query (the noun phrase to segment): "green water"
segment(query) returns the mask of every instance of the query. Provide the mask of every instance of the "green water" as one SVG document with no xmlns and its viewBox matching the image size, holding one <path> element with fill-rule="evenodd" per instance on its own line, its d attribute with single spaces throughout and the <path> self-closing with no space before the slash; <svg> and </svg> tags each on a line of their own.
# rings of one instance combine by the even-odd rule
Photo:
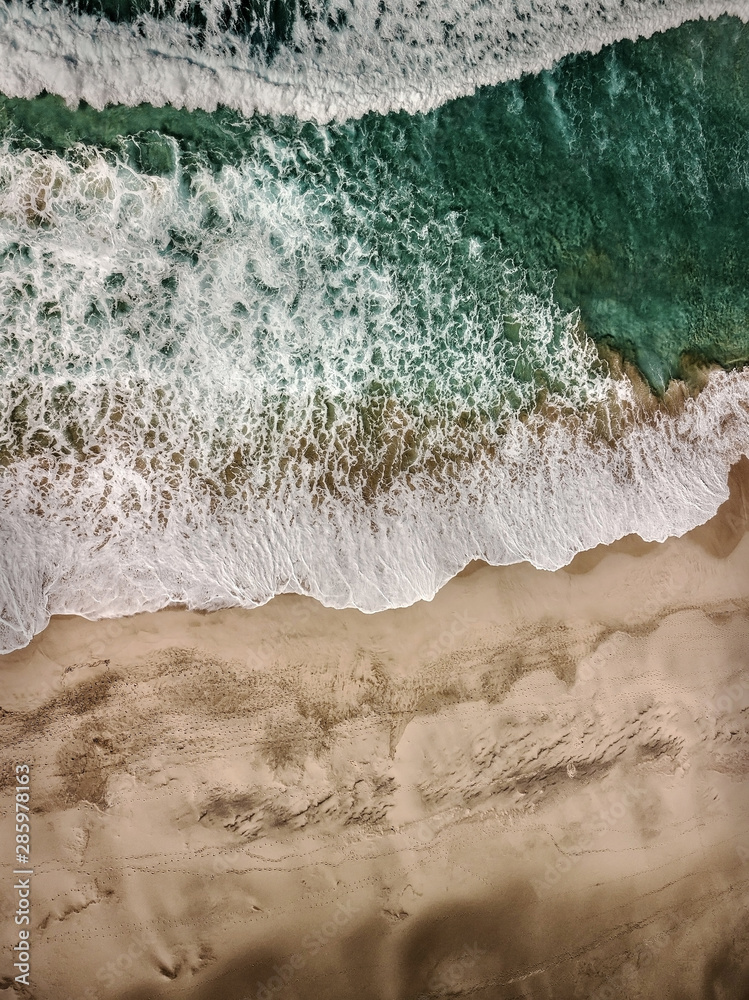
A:
<svg viewBox="0 0 749 1000">
<path fill-rule="evenodd" d="M 615 382 L 594 344 L 613 346 L 638 365 L 658 393 L 672 376 L 692 372 L 694 356 L 730 367 L 749 358 L 749 28 L 726 18 L 682 26 L 652 39 L 566 59 L 553 71 L 478 92 L 427 114 L 395 113 L 325 126 L 295 120 L 150 107 L 68 108 L 52 95 L 29 101 L 0 99 L 0 474 L 5 485 L 0 551 L 0 649 L 25 643 L 49 613 L 129 614 L 177 601 L 195 607 L 252 606 L 289 589 L 370 612 L 432 597 L 441 584 L 474 557 L 499 565 L 526 559 L 547 570 L 567 564 L 574 553 L 634 531 L 649 539 L 682 533 L 711 515 L 725 496 L 726 470 L 747 447 L 746 376 L 720 374 L 673 419 L 641 420 L 627 381 Z"/>
<path fill-rule="evenodd" d="M 595 340 L 612 345 L 637 364 L 656 391 L 682 372 L 685 356 L 696 356 L 728 367 L 746 362 L 749 352 L 749 27 L 724 17 L 716 22 L 692 22 L 645 41 L 617 43 L 598 54 L 568 57 L 553 71 L 484 90 L 425 115 L 371 114 L 358 122 L 324 127 L 288 119 L 256 118 L 248 121 L 223 108 L 212 114 L 151 107 L 70 110 L 56 97 L 0 101 L 0 125 L 16 149 L 39 147 L 75 158 L 82 155 L 79 144 L 92 145 L 126 159 L 138 172 L 166 176 L 179 167 L 186 192 L 202 164 L 217 173 L 248 158 L 259 159 L 282 183 L 330 197 L 330 218 L 343 243 L 355 224 L 365 226 L 370 251 L 399 275 L 402 295 L 437 351 L 447 321 L 467 308 L 478 323 L 497 324 L 496 267 L 508 257 L 527 273 L 530 288 L 542 294 L 552 280 L 554 298 L 564 311 L 578 310 L 585 329 Z M 424 261 L 440 272 L 439 289 L 423 286 Z M 518 335 L 511 316 L 503 327 L 509 342 Z M 529 380 L 540 375 L 516 365 L 515 375 Z M 180 234 L 175 232 L 170 252 L 180 254 Z M 221 222 L 205 219 L 207 230 Z"/>
</svg>

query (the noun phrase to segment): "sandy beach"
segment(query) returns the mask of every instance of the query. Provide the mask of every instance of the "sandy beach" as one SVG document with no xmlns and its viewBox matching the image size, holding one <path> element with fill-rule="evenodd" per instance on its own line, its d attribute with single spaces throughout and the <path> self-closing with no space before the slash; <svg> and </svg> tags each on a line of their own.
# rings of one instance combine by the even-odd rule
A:
<svg viewBox="0 0 749 1000">
<path fill-rule="evenodd" d="M 423 998 L 746 998 L 749 994 L 749 463 L 745 458 L 731 473 L 731 496 L 710 523 L 661 545 L 630 538 L 580 555 L 563 571 L 471 564 L 430 602 L 373 615 L 324 608 L 310 599 L 285 595 L 258 609 L 197 613 L 176 609 L 107 622 L 58 617 L 26 648 L 2 658 L 2 877 L 2 996 L 57 1000 L 350 1000 L 415 1000 Z M 13 807 L 20 766 L 29 765 L 30 876 L 14 876 Z M 17 981 L 19 883 L 30 879 L 28 985 Z"/>
</svg>

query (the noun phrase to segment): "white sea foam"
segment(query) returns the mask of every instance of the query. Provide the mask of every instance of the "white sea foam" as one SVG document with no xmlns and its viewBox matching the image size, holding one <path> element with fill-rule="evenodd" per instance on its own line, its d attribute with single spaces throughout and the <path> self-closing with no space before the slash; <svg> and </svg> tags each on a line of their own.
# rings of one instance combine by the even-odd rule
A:
<svg viewBox="0 0 749 1000">
<path fill-rule="evenodd" d="M 523 272 L 493 243 L 472 242 L 464 263 L 483 273 L 494 298 L 492 316 L 478 315 L 480 294 L 469 276 L 460 290 L 442 278 L 445 257 L 464 253 L 458 219 L 450 214 L 411 234 L 420 259 L 397 274 L 398 259 L 384 259 L 374 237 L 388 210 L 397 215 L 410 196 L 384 184 L 374 205 L 332 188 L 324 179 L 303 189 L 297 178 L 299 162 L 314 166 L 315 150 L 262 131 L 239 166 L 225 165 L 217 175 L 204 168 L 193 174 L 188 192 L 180 168 L 165 178 L 139 174 L 123 162 L 88 149 L 77 158 L 0 148 L 0 245 L 7 248 L 0 273 L 0 318 L 5 336 L 0 343 L 4 379 L 39 387 L 28 412 L 51 434 L 54 392 L 74 380 L 70 405 L 91 438 L 101 414 L 112 409 L 115 392 L 134 398 L 162 385 L 175 395 L 169 446 L 188 447 L 184 414 L 206 411 L 223 418 L 220 435 L 252 454 L 263 448 L 250 419 L 284 398 L 293 437 L 310 418 L 318 391 L 339 408 L 335 426 L 341 426 L 374 379 L 394 393 L 403 406 L 417 405 L 431 383 L 434 409 L 484 407 L 499 421 L 522 406 L 533 407 L 538 389 L 532 377 L 513 377 L 518 367 L 550 373 L 567 403 L 578 406 L 606 399 L 610 380 L 595 369 L 596 350 L 576 335 L 574 318 L 562 316 L 549 299 L 528 291 Z M 138 440 L 139 407 L 153 405 L 140 399 L 132 404 L 135 424 L 122 433 L 123 442 Z M 211 466 L 214 454 L 198 434 L 200 468 Z M 507 317 L 514 317 L 514 338 L 504 335 Z M 427 326 L 415 307 L 428 311 Z"/>
<path fill-rule="evenodd" d="M 549 0 L 387 0 L 340 0 L 330 12 L 344 11 L 346 24 L 332 29 L 324 16 L 312 24 L 297 16 L 291 41 L 270 60 L 252 51 L 248 40 L 214 30 L 199 46 L 189 28 L 175 18 L 142 17 L 137 24 L 113 23 L 73 12 L 67 7 L 35 5 L 12 0 L 0 6 L 0 91 L 10 96 L 32 97 L 44 91 L 61 95 L 72 105 L 83 99 L 98 109 L 108 104 L 150 104 L 214 110 L 220 103 L 245 113 L 288 114 L 319 121 L 357 117 L 371 110 L 423 112 L 480 87 L 548 69 L 565 54 L 597 50 L 619 39 L 645 37 L 692 19 L 730 14 L 748 21 L 747 0 L 571 0 L 568 5 Z M 224 4 L 203 3 L 211 24 Z"/>
<path fill-rule="evenodd" d="M 19 462 L 4 472 L 4 514 L 0 528 L 0 583 L 3 608 L 0 647 L 5 652 L 26 644 L 53 614 L 78 614 L 93 618 L 129 614 L 180 602 L 194 608 L 253 607 L 284 591 L 310 594 L 331 607 L 355 606 L 367 612 L 428 599 L 470 559 L 481 558 L 498 565 L 526 559 L 545 570 L 565 565 L 575 553 L 635 531 L 647 540 L 662 540 L 707 520 L 727 496 L 727 471 L 749 441 L 749 377 L 744 373 L 719 373 L 679 417 L 633 428 L 613 449 L 543 422 L 513 423 L 500 453 L 437 492 L 426 478 L 418 489 L 396 490 L 366 506 L 329 499 L 315 506 L 309 493 L 287 484 L 275 499 L 212 504 L 208 495 L 172 487 L 165 524 L 163 489 L 122 456 L 108 455 L 81 475 L 68 463 Z"/>
<path fill-rule="evenodd" d="M 355 606 L 369 612 L 428 598 L 471 558 L 502 565 L 524 559 L 549 570 L 565 564 L 576 552 L 632 532 L 659 540 L 707 520 L 727 494 L 727 471 L 749 442 L 749 376 L 719 372 L 678 417 L 633 421 L 612 447 L 592 428 L 604 405 L 632 404 L 630 388 L 594 365 L 595 352 L 548 297 L 528 291 L 521 270 L 489 246 L 471 245 L 471 267 L 486 254 L 496 296 L 496 328 L 473 319 L 476 304 L 461 298 L 454 327 L 423 330 L 394 274 L 368 241 L 374 222 L 325 186 L 297 188 L 283 158 L 300 154 L 262 132 L 257 149 L 238 166 L 196 173 L 188 192 L 179 174 L 150 178 L 88 149 L 67 160 L 46 152 L 0 150 L 0 239 L 6 254 L 0 274 L 3 391 L 0 547 L 0 649 L 23 646 L 54 612 L 111 617 L 180 602 L 193 607 L 254 606 L 285 590 L 313 595 L 330 606 Z M 430 249 L 462 238 L 456 220 L 448 217 L 417 238 L 423 251 L 416 277 L 425 302 L 441 317 L 447 309 Z M 582 422 L 548 419 L 548 410 L 522 419 L 536 398 L 533 380 L 514 378 L 520 364 L 548 373 L 556 388 L 546 402 L 590 413 Z M 373 470 L 390 458 L 404 468 L 409 447 L 415 451 L 408 474 L 363 500 L 362 479 L 350 481 L 360 457 Z M 368 385 L 372 379 L 398 387 L 374 432 L 365 426 Z M 428 471 L 436 452 L 458 453 L 473 446 L 473 461 L 445 465 L 443 478 Z M 454 416 L 469 407 L 493 411 L 476 430 L 461 431 Z M 513 317 L 513 339 L 503 335 L 506 316 Z M 330 473 L 334 489 L 320 489 L 322 473 Z M 182 255 L 164 250 L 177 237 Z M 434 385 L 428 407 L 423 400 L 426 384 Z"/>
</svg>

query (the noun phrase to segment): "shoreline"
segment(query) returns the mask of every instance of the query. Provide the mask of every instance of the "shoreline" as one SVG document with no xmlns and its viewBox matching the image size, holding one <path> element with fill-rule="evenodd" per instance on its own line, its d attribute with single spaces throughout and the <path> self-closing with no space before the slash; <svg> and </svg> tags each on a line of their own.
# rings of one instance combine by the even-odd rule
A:
<svg viewBox="0 0 749 1000">
<path fill-rule="evenodd" d="M 668 434 L 647 417 L 623 436 L 619 463 L 604 444 L 589 443 L 584 432 L 546 424 L 544 434 L 517 425 L 519 456 L 509 445 L 507 458 L 488 471 L 478 465 L 445 496 L 385 493 L 363 509 L 309 504 L 309 497 L 292 495 L 271 510 L 253 497 L 223 511 L 220 518 L 200 507 L 201 497 L 192 497 L 169 518 L 156 481 L 105 547 L 102 543 L 114 512 L 100 508 L 112 485 L 102 474 L 103 463 L 90 467 L 83 491 L 77 467 L 63 464 L 57 472 L 24 464 L 11 472 L 32 491 L 44 489 L 50 511 L 45 520 L 28 511 L 21 490 L 8 506 L 6 531 L 27 539 L 27 560 L 5 560 L 6 618 L 0 630 L 7 650 L 38 628 L 49 606 L 75 606 L 84 621 L 126 621 L 130 617 L 87 619 L 105 609 L 148 607 L 174 611 L 206 602 L 206 593 L 239 613 L 234 597 L 260 602 L 251 611 L 279 599 L 278 587 L 302 588 L 325 608 L 360 608 L 365 616 L 433 602 L 443 588 L 466 571 L 465 554 L 480 545 L 499 575 L 520 566 L 538 567 L 541 574 L 569 565 L 572 573 L 587 560 L 573 557 L 613 544 L 612 552 L 639 546 L 638 534 L 588 549 L 585 544 L 637 527 L 644 537 L 658 540 L 685 527 L 687 539 L 696 523 L 726 495 L 726 463 L 741 452 L 739 441 L 746 422 L 746 378 L 718 371 L 705 389 L 678 415 L 669 415 Z M 719 419 L 725 438 L 697 469 L 692 454 L 704 447 Z M 143 487 L 138 471 L 115 467 L 116 485 L 121 489 Z M 688 398 L 681 384 L 674 382 L 666 400 Z M 86 513 L 96 502 L 100 505 L 93 522 Z M 514 477 L 520 469 L 531 469 L 524 481 Z M 695 537 L 709 538 L 717 529 L 707 528 Z M 198 525 L 193 537 L 186 532 L 187 522 Z M 75 503 L 73 522 L 64 514 Z M 172 595 L 186 601 L 163 604 Z"/>
<path fill-rule="evenodd" d="M 524 564 L 497 568 L 471 563 L 430 601 L 374 614 L 324 608 L 312 599 L 284 594 L 260 608 L 201 613 L 169 609 L 106 622 L 59 617 L 25 649 L 3 657 L 2 832 L 12 817 L 7 807 L 15 763 L 31 767 L 33 874 L 31 981 L 39 1000 L 265 1000 L 436 999 L 459 987 L 484 1000 L 511 1000 L 521 982 L 528 996 L 617 998 L 678 994 L 701 1000 L 709 982 L 738 1000 L 749 983 L 749 734 L 749 459 L 731 471 L 731 497 L 709 523 L 661 544 L 630 538 L 578 555 L 568 568 L 549 573 Z M 10 883 L 0 886 L 0 910 L 11 906 Z M 12 922 L 4 922 L 0 936 L 9 946 Z"/>
<path fill-rule="evenodd" d="M 8 331 L 0 581 L 0 993 L 25 1000 L 749 1000 L 749 329 L 743 321 L 749 255 L 737 224 L 749 200 L 742 150 L 749 119 L 736 94 L 749 94 L 749 10 L 737 0 L 601 0 L 573 5 L 521 0 L 454 6 L 421 0 L 223 5 L 207 0 L 148 11 L 12 1 L 0 8 L 0 89 L 43 99 L 0 99 L 0 227 L 6 238 L 0 297 Z M 672 35 L 637 41 L 686 17 Z"/>
<path fill-rule="evenodd" d="M 373 614 L 325 608 L 312 599 L 283 594 L 262 607 L 202 613 L 171 609 L 100 622 L 59 616 L 24 649 L 0 658 L 3 677 L 0 832 L 10 843 L 14 766 L 30 767 L 33 886 L 29 945 L 31 989 L 40 1000 L 437 1000 L 458 989 L 482 1000 L 511 1000 L 519 995 L 570 1000 L 676 995 L 701 1000 L 713 986 L 732 1000 L 745 996 L 749 977 L 749 458 L 731 469 L 729 498 L 710 522 L 660 544 L 631 537 L 578 555 L 568 567 L 550 573 L 525 564 L 497 568 L 471 562 L 430 601 Z M 14 924 L 7 918 L 0 927 L 5 975 L 10 977 Z M 0 912 L 13 914 L 13 882 L 0 883 Z"/>
<path fill-rule="evenodd" d="M 70 637 L 78 630 L 89 636 L 96 649 L 113 636 L 123 633 L 158 632 L 160 616 L 184 616 L 189 628 L 193 619 L 210 621 L 219 617 L 250 621 L 252 617 L 278 619 L 277 606 L 304 606 L 303 617 L 337 615 L 362 616 L 362 620 L 392 617 L 394 621 L 408 616 L 411 611 L 423 618 L 429 607 L 451 602 L 452 593 L 465 581 L 480 573 L 498 589 L 511 589 L 517 577 L 542 582 L 564 574 L 574 577 L 587 575 L 603 561 L 619 556 L 640 557 L 685 544 L 697 546 L 710 556 L 723 560 L 731 554 L 749 527 L 749 459 L 745 456 L 731 468 L 728 479 L 729 495 L 713 517 L 680 536 L 671 536 L 665 542 L 647 541 L 634 534 L 577 553 L 567 565 L 557 570 L 540 569 L 525 561 L 496 566 L 479 559 L 473 559 L 442 586 L 431 600 L 421 599 L 407 606 L 367 612 L 352 607 L 336 608 L 325 605 L 313 597 L 290 593 L 278 594 L 264 604 L 254 608 L 229 607 L 215 610 L 189 609 L 183 604 L 169 605 L 154 612 L 142 612 L 117 618 L 91 619 L 76 615 L 53 615 L 44 630 L 36 634 L 28 645 L 0 656 L 0 669 L 25 660 L 50 638 L 57 644 L 57 635 Z M 533 586 L 535 581 L 523 585 Z"/>
</svg>

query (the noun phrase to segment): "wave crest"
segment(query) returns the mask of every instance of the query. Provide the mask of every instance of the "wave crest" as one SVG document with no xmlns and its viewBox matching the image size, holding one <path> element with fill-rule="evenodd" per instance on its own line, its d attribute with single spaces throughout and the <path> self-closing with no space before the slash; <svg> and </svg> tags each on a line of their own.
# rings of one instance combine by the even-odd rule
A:
<svg viewBox="0 0 749 1000">
<path fill-rule="evenodd" d="M 427 470 L 363 503 L 341 502 L 340 496 L 311 494 L 306 484 L 286 479 L 276 493 L 217 493 L 209 481 L 196 490 L 196 481 L 138 457 L 109 453 L 84 468 L 72 460 L 23 459 L 4 470 L 3 495 L 0 649 L 4 652 L 25 645 L 53 614 L 76 614 L 91 618 L 125 615 L 178 603 L 194 608 L 254 607 L 285 591 L 308 594 L 333 607 L 354 606 L 368 613 L 429 598 L 472 558 L 499 565 L 526 560 L 545 570 L 565 566 L 577 552 L 637 531 L 644 539 L 661 541 L 706 521 L 726 498 L 728 469 L 745 452 L 749 425 L 749 377 L 744 373 L 715 372 L 701 395 L 687 400 L 679 416 L 641 417 L 630 422 L 613 447 L 600 436 L 597 414 L 582 420 L 549 420 L 547 414 L 512 421 L 488 458 L 463 467 L 455 476 L 437 483 Z"/>
<path fill-rule="evenodd" d="M 224 2 L 204 3 L 203 19 L 211 30 L 199 32 L 177 17 L 143 14 L 133 23 L 119 23 L 73 11 L 69 6 L 11 1 L 0 6 L 0 91 L 12 97 L 32 97 L 44 92 L 59 94 L 73 105 L 82 100 L 99 109 L 109 104 L 173 106 L 212 111 L 222 104 L 244 113 L 284 114 L 322 122 L 358 117 L 370 111 L 424 112 L 478 88 L 548 69 L 568 53 L 593 52 L 619 39 L 645 37 L 689 20 L 730 15 L 749 21 L 744 0 L 615 0 L 561 4 L 531 0 L 467 3 L 456 0 L 368 0 L 338 4 L 336 15 L 297 17 L 269 58 L 267 45 L 259 47 L 251 35 L 219 30 Z"/>
</svg>

